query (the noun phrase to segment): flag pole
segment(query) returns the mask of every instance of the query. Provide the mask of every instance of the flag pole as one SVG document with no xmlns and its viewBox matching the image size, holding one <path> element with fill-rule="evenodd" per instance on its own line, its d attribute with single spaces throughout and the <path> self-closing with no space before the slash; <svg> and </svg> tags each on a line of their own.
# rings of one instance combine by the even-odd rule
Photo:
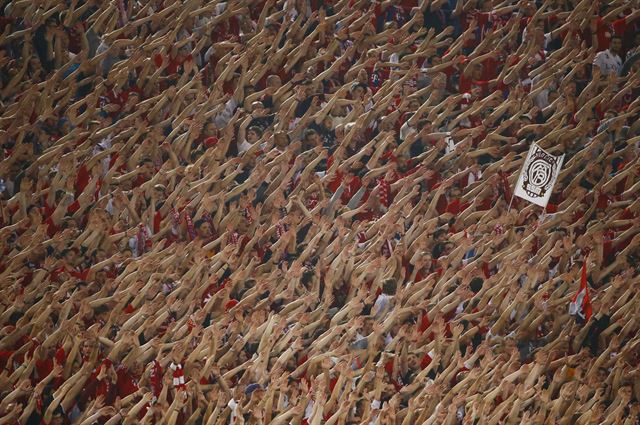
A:
<svg viewBox="0 0 640 425">
<path fill-rule="evenodd" d="M 510 209 L 512 205 L 514 197 L 514 194 L 512 194 L 508 207 L 508 211 L 506 212 L 510 212 Z"/>
</svg>

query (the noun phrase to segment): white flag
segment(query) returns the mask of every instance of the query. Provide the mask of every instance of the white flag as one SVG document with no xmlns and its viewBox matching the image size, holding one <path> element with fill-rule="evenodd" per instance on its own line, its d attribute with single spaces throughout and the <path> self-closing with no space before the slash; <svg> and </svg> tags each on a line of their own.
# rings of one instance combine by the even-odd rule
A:
<svg viewBox="0 0 640 425">
<path fill-rule="evenodd" d="M 517 182 L 514 194 L 544 208 L 547 204 L 560 171 L 564 158 L 564 154 L 560 156 L 555 156 L 548 153 L 534 143 L 530 148 Z"/>
</svg>

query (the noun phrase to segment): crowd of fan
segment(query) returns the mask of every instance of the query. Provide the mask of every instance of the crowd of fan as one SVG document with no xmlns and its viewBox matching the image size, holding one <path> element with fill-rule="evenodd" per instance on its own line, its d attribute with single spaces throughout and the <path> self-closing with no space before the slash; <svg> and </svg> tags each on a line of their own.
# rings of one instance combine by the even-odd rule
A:
<svg viewBox="0 0 640 425">
<path fill-rule="evenodd" d="M 432 424 L 586 424 L 640 424 L 640 109 L 640 3 L 636 1 L 547 0 L 543 1 L 441 0 L 8 0 L 0 1 L 0 202 L 0 424 L 311 424 Z M 511 196 L 527 151 L 533 142 L 555 155 L 565 154 L 565 163 L 546 210 Z M 592 311 L 570 315 L 568 307 L 579 288 L 582 270 L 586 270 Z"/>
</svg>

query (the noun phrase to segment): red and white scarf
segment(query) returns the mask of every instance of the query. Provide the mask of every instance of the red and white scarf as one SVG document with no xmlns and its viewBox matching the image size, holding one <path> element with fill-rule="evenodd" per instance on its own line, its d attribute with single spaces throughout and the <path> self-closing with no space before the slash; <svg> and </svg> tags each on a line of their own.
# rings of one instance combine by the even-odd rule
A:
<svg viewBox="0 0 640 425">
<path fill-rule="evenodd" d="M 190 240 L 194 240 L 197 236 L 195 230 L 193 222 L 191 216 L 186 212 L 184 214 L 185 216 L 185 220 L 187 228 L 187 232 L 190 239 Z"/>
<path fill-rule="evenodd" d="M 179 214 L 175 208 L 171 208 L 170 212 L 171 214 L 173 224 L 173 228 L 172 229 L 173 233 L 177 235 L 178 233 L 180 219 Z"/>
<path fill-rule="evenodd" d="M 390 240 L 388 239 L 387 238 L 383 244 L 381 251 L 383 255 L 387 258 L 390 258 L 392 254 L 393 250 L 393 248 Z"/>
<path fill-rule="evenodd" d="M 229 235 L 229 236 L 227 240 L 227 244 L 235 245 L 238 243 L 239 237 L 239 233 L 235 231 Z"/>
<path fill-rule="evenodd" d="M 253 222 L 253 220 L 249 206 L 246 206 L 243 211 L 243 215 L 245 218 L 248 224 L 252 224 Z"/>
<path fill-rule="evenodd" d="M 212 214 L 206 213 L 203 216 L 204 220 L 210 224 L 211 231 L 211 235 L 215 234 L 214 233 L 214 224 L 211 215 Z"/>
<path fill-rule="evenodd" d="M 311 210 L 317 206 L 319 199 L 319 195 L 316 193 L 312 193 L 309 197 L 306 202 L 306 208 L 310 210 Z"/>
<path fill-rule="evenodd" d="M 151 241 L 148 236 L 148 232 L 146 226 L 142 223 L 138 225 L 137 245 L 136 243 L 137 256 L 142 256 L 147 249 L 151 247 Z"/>
<path fill-rule="evenodd" d="M 278 240 L 281 238 L 288 229 L 288 226 L 285 224 L 281 222 L 278 222 L 276 225 L 276 235 Z"/>
<path fill-rule="evenodd" d="M 172 362 L 169 367 L 173 372 L 173 384 L 175 388 L 180 389 L 184 389 L 186 388 L 184 376 L 184 372 L 183 368 L 181 364 Z"/>
<path fill-rule="evenodd" d="M 380 178 L 378 181 L 378 185 L 380 189 L 378 198 L 381 204 L 386 207 L 389 207 L 390 201 L 390 192 L 391 190 L 390 183 L 385 180 L 384 178 Z"/>
</svg>

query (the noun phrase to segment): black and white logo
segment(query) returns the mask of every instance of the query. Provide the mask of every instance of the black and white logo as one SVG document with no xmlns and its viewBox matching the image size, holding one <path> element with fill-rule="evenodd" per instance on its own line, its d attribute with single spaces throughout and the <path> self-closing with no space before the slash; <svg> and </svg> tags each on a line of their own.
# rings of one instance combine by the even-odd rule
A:
<svg viewBox="0 0 640 425">
<path fill-rule="evenodd" d="M 553 178 L 555 171 L 558 167 L 558 157 L 553 156 L 536 147 L 535 152 L 531 155 L 530 160 L 526 166 L 523 174 L 522 185 L 522 189 L 531 197 L 544 197 L 547 192 L 552 188 L 554 180 Z"/>
</svg>

